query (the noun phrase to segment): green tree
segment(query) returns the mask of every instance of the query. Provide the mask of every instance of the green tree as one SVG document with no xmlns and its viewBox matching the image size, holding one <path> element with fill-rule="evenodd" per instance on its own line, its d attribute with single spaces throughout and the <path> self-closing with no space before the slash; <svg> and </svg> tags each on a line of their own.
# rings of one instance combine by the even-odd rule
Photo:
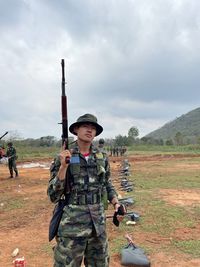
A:
<svg viewBox="0 0 200 267">
<path fill-rule="evenodd" d="M 139 131 L 137 127 L 134 126 L 130 128 L 128 132 L 128 143 L 131 145 L 135 142 L 136 138 L 137 136 L 138 138 L 139 132 Z"/>
<path fill-rule="evenodd" d="M 139 131 L 137 127 L 135 126 L 134 126 L 130 128 L 128 132 L 128 137 L 130 137 L 134 139 L 139 136 Z"/>
<path fill-rule="evenodd" d="M 169 139 L 167 140 L 166 140 L 165 144 L 171 146 L 169 145 L 173 145 L 173 140 Z"/>
<path fill-rule="evenodd" d="M 127 136 L 126 136 L 119 135 L 115 137 L 114 144 L 116 146 L 128 146 L 129 144 L 129 138 L 128 140 Z"/>
<path fill-rule="evenodd" d="M 49 147 L 53 145 L 56 141 L 55 137 L 53 136 L 43 136 L 45 137 L 41 137 L 40 140 L 40 146 L 45 146 Z"/>
<path fill-rule="evenodd" d="M 197 144 L 200 144 L 200 136 L 197 136 L 196 140 Z"/>
<path fill-rule="evenodd" d="M 183 145 L 183 136 L 181 132 L 177 132 L 174 138 L 175 144 L 178 145 Z"/>
</svg>

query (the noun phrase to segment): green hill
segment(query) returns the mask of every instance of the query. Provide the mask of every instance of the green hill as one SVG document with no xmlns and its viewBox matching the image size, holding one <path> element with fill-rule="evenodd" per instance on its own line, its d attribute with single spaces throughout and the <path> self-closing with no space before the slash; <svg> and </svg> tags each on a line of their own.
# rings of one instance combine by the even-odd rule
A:
<svg viewBox="0 0 200 267">
<path fill-rule="evenodd" d="M 199 137 L 200 139 L 200 108 L 197 108 L 179 117 L 172 121 L 165 124 L 165 125 L 158 129 L 152 132 L 145 136 L 147 138 L 159 139 L 168 140 L 174 140 L 175 136 L 176 136 L 178 132 L 180 136 L 180 133 L 182 137 L 184 141 L 184 142 L 191 143 L 196 142 Z"/>
</svg>

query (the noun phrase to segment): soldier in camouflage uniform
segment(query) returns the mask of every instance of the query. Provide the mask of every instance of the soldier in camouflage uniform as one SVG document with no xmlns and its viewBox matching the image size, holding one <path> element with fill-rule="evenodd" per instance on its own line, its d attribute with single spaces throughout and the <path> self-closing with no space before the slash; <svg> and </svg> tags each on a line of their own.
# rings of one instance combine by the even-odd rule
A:
<svg viewBox="0 0 200 267">
<path fill-rule="evenodd" d="M 16 156 L 16 151 L 15 147 L 14 147 L 12 142 L 10 142 L 6 145 L 8 146 L 7 150 L 6 155 L 8 158 L 8 166 L 10 174 L 10 178 L 13 178 L 13 169 L 15 173 L 15 177 L 19 176 L 18 175 L 18 170 L 16 164 L 17 154 Z"/>
<path fill-rule="evenodd" d="M 99 139 L 98 149 L 100 153 L 101 151 L 103 154 L 107 154 L 105 149 L 104 146 L 105 142 L 103 138 Z"/>
<path fill-rule="evenodd" d="M 117 194 L 110 180 L 110 166 L 107 158 L 97 149 L 93 147 L 92 142 L 95 136 L 97 136 L 104 130 L 97 122 L 97 118 L 90 114 L 86 114 L 76 119 L 78 120 L 69 127 L 70 132 L 77 136 L 77 140 L 74 147 L 71 151 L 65 150 L 60 153 L 58 158 L 53 161 L 51 168 L 51 177 L 48 188 L 48 195 L 51 201 L 55 203 L 64 195 L 68 198 L 68 204 L 64 207 L 62 217 L 59 226 L 56 239 L 57 243 L 54 250 L 54 267 L 80 267 L 83 259 L 86 267 L 109 267 L 108 245 L 105 222 L 104 203 L 107 204 L 108 199 L 113 205 L 116 212 L 120 205 L 117 198 Z M 66 164 L 66 158 L 70 158 L 70 162 Z M 124 216 L 118 216 L 120 222 Z"/>
</svg>

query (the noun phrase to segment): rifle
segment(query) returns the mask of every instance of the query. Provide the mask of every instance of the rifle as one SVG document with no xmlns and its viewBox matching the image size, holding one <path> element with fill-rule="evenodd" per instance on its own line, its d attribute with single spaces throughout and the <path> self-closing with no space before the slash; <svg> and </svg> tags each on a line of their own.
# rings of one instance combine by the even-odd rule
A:
<svg viewBox="0 0 200 267">
<path fill-rule="evenodd" d="M 140 215 L 138 213 L 131 211 L 132 212 L 127 212 L 123 215 L 132 221 L 139 221 Z M 112 218 L 113 218 L 113 215 L 106 215 L 106 217 L 107 219 Z"/>
<path fill-rule="evenodd" d="M 67 97 L 65 93 L 65 66 L 64 59 L 61 60 L 62 72 L 62 81 L 61 85 L 62 89 L 61 101 L 62 119 L 62 138 L 62 146 L 65 148 L 63 149 L 68 149 L 68 127 L 67 104 Z"/>
<path fill-rule="evenodd" d="M 65 187 L 64 191 L 66 191 L 65 199 L 60 199 L 54 209 L 52 218 L 51 219 L 49 226 L 49 241 L 51 241 L 57 234 L 58 228 L 62 217 L 63 211 L 64 206 L 68 203 L 69 197 L 70 188 L 68 178 L 66 174 L 65 179 L 65 183 L 64 187 Z M 61 101 L 62 123 L 61 121 L 62 127 L 62 137 L 61 135 L 62 141 L 62 145 L 63 149 L 68 149 L 69 146 L 68 141 L 68 129 L 67 102 L 67 98 L 65 92 L 65 66 L 64 59 L 61 60 L 62 74 L 62 79 L 61 86 L 62 90 Z M 66 157 L 65 159 L 66 163 L 69 163 L 70 159 Z"/>
<path fill-rule="evenodd" d="M 120 198 L 119 201 L 120 203 L 126 205 L 124 206 L 129 206 L 133 204 L 134 204 L 134 199 L 131 197 L 127 197 L 125 198 Z"/>
<path fill-rule="evenodd" d="M 4 133 L 0 138 L 0 140 L 6 135 L 8 134 L 8 131 Z"/>
<path fill-rule="evenodd" d="M 67 97 L 65 93 L 65 66 L 64 59 L 61 60 L 62 72 L 62 80 L 61 85 L 62 91 L 61 100 L 62 118 L 62 138 L 62 145 L 64 149 L 68 149 L 69 148 L 68 135 L 68 122 L 67 105 Z M 71 161 L 70 160 L 67 156 L 65 159 L 65 160 L 67 164 Z M 69 190 L 69 185 L 67 180 L 66 185 L 67 183 L 67 187 Z"/>
</svg>

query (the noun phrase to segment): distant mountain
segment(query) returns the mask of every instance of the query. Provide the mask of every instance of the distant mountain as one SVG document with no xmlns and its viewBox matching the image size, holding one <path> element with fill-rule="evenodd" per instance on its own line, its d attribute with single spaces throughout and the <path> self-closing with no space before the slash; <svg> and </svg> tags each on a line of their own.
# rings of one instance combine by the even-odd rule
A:
<svg viewBox="0 0 200 267">
<path fill-rule="evenodd" d="M 178 132 L 182 135 L 184 139 L 193 140 L 198 137 L 200 137 L 200 108 L 197 108 L 179 117 L 172 121 L 165 124 L 165 125 L 158 129 L 152 132 L 145 136 L 149 138 L 150 137 L 154 139 L 159 139 L 168 140 L 172 139 L 173 140 L 175 136 Z"/>
</svg>

